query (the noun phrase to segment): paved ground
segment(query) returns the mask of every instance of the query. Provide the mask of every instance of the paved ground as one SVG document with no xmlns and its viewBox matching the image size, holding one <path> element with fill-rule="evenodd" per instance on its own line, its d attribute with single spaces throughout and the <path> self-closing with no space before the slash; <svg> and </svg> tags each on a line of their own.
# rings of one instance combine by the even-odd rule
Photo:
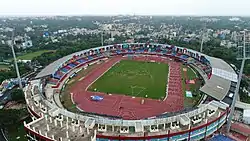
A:
<svg viewBox="0 0 250 141">
<path fill-rule="evenodd" d="M 250 135 L 250 126 L 237 122 L 233 123 L 232 122 L 231 128 L 241 132 L 241 133 L 248 134 Z"/>
<path fill-rule="evenodd" d="M 183 102 L 183 97 L 181 88 L 181 78 L 178 80 L 176 80 L 176 71 L 180 71 L 180 67 L 181 63 L 173 62 L 168 65 L 173 68 L 171 73 L 169 71 L 171 80 L 176 81 L 171 85 L 170 85 L 168 90 L 169 92 L 167 99 L 165 101 L 161 101 L 149 99 L 145 99 L 144 105 L 141 102 L 142 98 L 133 98 L 129 96 L 119 95 L 115 94 L 109 95 L 103 93 L 91 92 L 87 91 L 87 88 L 97 79 L 110 68 L 116 63 L 120 61 L 123 57 L 119 56 L 111 59 L 107 62 L 102 64 L 95 69 L 91 72 L 82 80 L 71 88 L 70 92 L 73 94 L 73 99 L 77 106 L 84 111 L 110 115 L 115 116 L 120 116 L 124 119 L 140 119 L 155 116 L 165 112 L 175 112 L 184 109 Z M 100 102 L 91 101 L 90 98 L 91 95 L 96 95 L 103 96 L 104 100 Z M 181 75 L 181 71 L 178 76 Z M 179 85 L 180 87 L 175 87 Z"/>
<path fill-rule="evenodd" d="M 228 136 L 236 141 L 247 141 L 248 137 L 245 136 L 241 134 L 234 132 L 230 132 L 230 134 L 228 134 Z"/>
</svg>

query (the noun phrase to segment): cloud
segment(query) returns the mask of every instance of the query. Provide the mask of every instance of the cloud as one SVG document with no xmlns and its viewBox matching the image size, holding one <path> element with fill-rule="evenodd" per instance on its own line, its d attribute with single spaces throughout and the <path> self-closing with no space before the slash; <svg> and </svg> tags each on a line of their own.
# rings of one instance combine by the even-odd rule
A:
<svg viewBox="0 0 250 141">
<path fill-rule="evenodd" d="M 0 13 L 2 15 L 106 15 L 129 14 L 156 15 L 250 15 L 250 10 L 246 7 L 250 5 L 250 0 L 186 0 L 128 0 L 1 0 Z"/>
</svg>

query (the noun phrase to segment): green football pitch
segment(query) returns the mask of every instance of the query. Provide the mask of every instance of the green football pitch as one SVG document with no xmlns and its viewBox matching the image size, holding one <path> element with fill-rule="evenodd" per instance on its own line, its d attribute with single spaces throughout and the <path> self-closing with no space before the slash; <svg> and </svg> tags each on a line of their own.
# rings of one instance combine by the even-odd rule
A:
<svg viewBox="0 0 250 141">
<path fill-rule="evenodd" d="M 92 84 L 89 88 L 90 91 L 95 91 L 107 93 L 112 94 L 119 94 L 137 97 L 146 97 L 154 99 L 162 99 L 165 97 L 167 78 L 169 69 L 167 64 L 161 63 L 142 62 L 129 60 L 123 60 L 121 61 L 115 65 L 102 76 Z"/>
</svg>

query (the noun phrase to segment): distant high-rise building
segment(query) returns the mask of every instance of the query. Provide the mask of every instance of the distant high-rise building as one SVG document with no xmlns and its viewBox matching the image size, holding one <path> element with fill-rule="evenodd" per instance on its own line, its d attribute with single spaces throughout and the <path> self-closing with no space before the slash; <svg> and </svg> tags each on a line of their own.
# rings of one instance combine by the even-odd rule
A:
<svg viewBox="0 0 250 141">
<path fill-rule="evenodd" d="M 15 38 L 14 43 L 15 41 L 15 46 L 18 48 L 23 48 L 23 49 L 32 47 L 33 45 L 32 41 L 28 35 L 27 37 L 26 33 L 24 37 L 18 36 Z"/>
<path fill-rule="evenodd" d="M 242 19 L 235 17 L 228 19 L 231 21 L 240 21 Z"/>
<path fill-rule="evenodd" d="M 233 31 L 231 35 L 231 40 L 235 42 L 237 41 L 237 35 L 236 31 Z"/>
</svg>

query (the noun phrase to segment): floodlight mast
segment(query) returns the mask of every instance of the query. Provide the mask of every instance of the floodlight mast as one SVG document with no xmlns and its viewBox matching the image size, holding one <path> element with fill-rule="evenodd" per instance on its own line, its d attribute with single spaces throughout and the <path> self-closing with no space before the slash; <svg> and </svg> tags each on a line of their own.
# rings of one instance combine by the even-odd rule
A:
<svg viewBox="0 0 250 141">
<path fill-rule="evenodd" d="M 22 84 L 19 70 L 16 57 L 14 47 L 14 29 L 13 27 L 12 34 L 11 43 L 10 44 L 13 56 L 14 60 L 15 67 L 16 71 L 19 84 L 19 88 L 22 89 Z"/>
<path fill-rule="evenodd" d="M 101 44 L 103 47 L 104 43 L 103 44 L 104 37 L 103 36 L 104 32 L 102 30 L 101 35 Z"/>
<path fill-rule="evenodd" d="M 204 38 L 205 34 L 204 36 L 205 33 L 203 32 L 206 32 L 206 24 L 205 22 L 204 28 L 202 32 L 202 37 L 200 49 L 201 54 L 203 52 L 203 48 Z"/>
<path fill-rule="evenodd" d="M 235 108 L 235 106 L 238 95 L 241 81 L 244 68 L 246 57 L 245 51 L 246 41 L 246 33 L 247 32 L 243 31 L 243 56 L 242 58 L 238 58 L 236 59 L 242 60 L 241 66 L 239 74 L 236 88 L 233 99 L 230 109 L 230 111 L 227 123 L 227 133 L 229 133 L 230 132 L 231 124 Z"/>
<path fill-rule="evenodd" d="M 204 37 L 204 35 L 202 35 L 202 39 L 201 44 L 200 51 L 202 54 L 203 49 Z"/>
</svg>

